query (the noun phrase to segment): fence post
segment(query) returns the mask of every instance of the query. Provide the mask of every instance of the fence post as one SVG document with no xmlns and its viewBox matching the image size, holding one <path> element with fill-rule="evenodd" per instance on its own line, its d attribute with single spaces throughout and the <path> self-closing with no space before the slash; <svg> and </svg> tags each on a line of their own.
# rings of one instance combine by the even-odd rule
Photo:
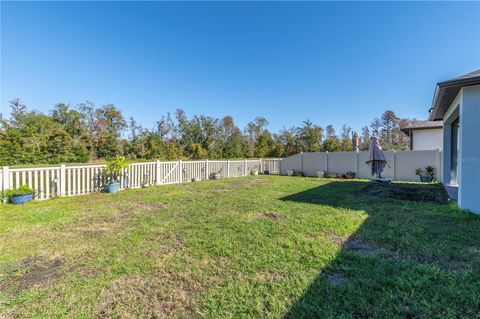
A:
<svg viewBox="0 0 480 319">
<path fill-rule="evenodd" d="M 207 158 L 205 161 L 205 179 L 208 180 L 209 178 L 209 161 Z"/>
<path fill-rule="evenodd" d="M 263 173 L 263 162 L 261 158 L 259 160 L 259 174 Z"/>
<path fill-rule="evenodd" d="M 355 152 L 355 158 L 356 166 L 355 164 L 356 169 L 355 174 L 356 172 L 356 178 L 359 178 L 359 163 L 358 159 L 359 155 L 359 151 L 357 149 Z"/>
<path fill-rule="evenodd" d="M 160 185 L 161 177 L 160 172 L 161 166 L 161 162 L 158 160 L 156 160 L 156 180 L 155 184 L 158 185 Z"/>
<path fill-rule="evenodd" d="M 6 190 L 10 188 L 10 182 L 9 184 L 10 178 L 10 170 L 8 166 L 4 166 L 2 169 L 3 186 L 3 190 Z"/>
<path fill-rule="evenodd" d="M 244 160 L 244 176 L 247 176 L 247 167 L 248 163 L 246 157 Z"/>
<path fill-rule="evenodd" d="M 183 167 L 182 162 L 180 159 L 178 162 L 179 172 L 178 177 L 179 175 L 179 183 L 183 182 Z"/>
<path fill-rule="evenodd" d="M 66 184 L 66 173 L 65 164 L 61 164 L 60 167 L 60 177 L 59 181 L 60 193 L 60 197 L 64 197 L 65 196 Z"/>
<path fill-rule="evenodd" d="M 227 159 L 227 175 L 226 173 L 228 179 L 230 176 L 230 161 L 231 160 Z"/>
<path fill-rule="evenodd" d="M 304 176 L 304 154 L 302 150 L 301 155 L 301 171 Z"/>
<path fill-rule="evenodd" d="M 393 178 L 394 182 L 396 180 L 395 171 L 395 163 L 396 153 L 394 149 L 393 152 L 393 157 L 392 166 L 393 174 Z"/>
<path fill-rule="evenodd" d="M 324 152 L 326 153 L 326 173 L 329 173 L 329 168 L 328 161 L 329 163 L 328 157 L 329 153 L 328 151 Z"/>
</svg>

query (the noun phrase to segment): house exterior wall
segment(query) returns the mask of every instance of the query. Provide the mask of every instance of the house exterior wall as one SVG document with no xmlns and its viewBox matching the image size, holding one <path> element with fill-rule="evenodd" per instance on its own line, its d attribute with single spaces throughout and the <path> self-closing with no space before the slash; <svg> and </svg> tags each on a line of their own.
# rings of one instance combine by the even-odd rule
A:
<svg viewBox="0 0 480 319">
<path fill-rule="evenodd" d="M 451 143 L 452 139 L 451 134 L 452 131 L 451 124 L 459 115 L 459 134 L 458 143 L 459 147 L 458 158 L 457 178 L 458 190 L 458 203 L 461 208 L 469 210 L 476 214 L 480 214 L 480 86 L 473 86 L 469 87 L 463 87 L 443 117 L 444 124 L 443 133 L 443 181 L 444 185 L 451 185 L 450 173 L 451 171 Z"/>
<path fill-rule="evenodd" d="M 425 129 L 413 130 L 411 138 L 412 138 L 412 150 L 429 150 L 442 149 L 443 145 L 442 128 L 436 129 Z"/>
<path fill-rule="evenodd" d="M 458 200 L 460 207 L 470 210 L 475 213 L 480 214 L 480 85 L 467 87 L 462 89 L 463 93 L 462 102 L 460 106 L 459 156 L 458 165 L 459 186 L 458 195 Z"/>
</svg>

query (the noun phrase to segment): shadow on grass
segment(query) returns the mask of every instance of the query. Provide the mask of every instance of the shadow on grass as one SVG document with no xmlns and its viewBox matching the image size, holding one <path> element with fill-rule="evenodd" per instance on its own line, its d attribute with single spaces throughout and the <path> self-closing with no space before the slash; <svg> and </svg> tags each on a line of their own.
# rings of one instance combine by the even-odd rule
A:
<svg viewBox="0 0 480 319">
<path fill-rule="evenodd" d="M 431 203 L 429 192 L 437 199 L 442 190 L 439 185 L 430 185 L 394 184 L 390 186 L 393 194 L 403 187 L 413 190 L 412 194 L 421 193 L 427 198 L 427 202 L 392 199 L 385 195 L 389 191 L 370 192 L 368 182 L 343 182 L 337 181 L 282 198 L 286 201 L 328 206 L 355 211 L 365 211 L 369 216 L 355 233 L 345 239 L 331 231 L 328 236 L 339 245 L 339 254 L 323 269 L 319 269 L 319 274 L 302 296 L 294 303 L 286 314 L 284 318 L 386 318 L 477 317 L 480 312 L 480 218 L 461 211 L 452 204 Z"/>
</svg>

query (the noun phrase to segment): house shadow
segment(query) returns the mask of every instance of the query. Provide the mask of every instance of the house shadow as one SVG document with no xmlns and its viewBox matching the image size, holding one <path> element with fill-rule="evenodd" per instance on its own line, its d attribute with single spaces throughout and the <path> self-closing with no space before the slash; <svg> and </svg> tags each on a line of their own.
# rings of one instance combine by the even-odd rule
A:
<svg viewBox="0 0 480 319">
<path fill-rule="evenodd" d="M 324 267 L 318 270 L 318 274 L 300 298 L 292 305 L 283 318 L 421 318 L 450 316 L 457 317 L 474 317 L 478 315 L 478 304 L 475 300 L 480 282 L 480 259 L 478 255 L 480 251 L 480 218 L 462 211 L 443 199 L 446 195 L 440 185 L 397 184 L 379 185 L 358 181 L 334 181 L 305 191 L 281 198 L 280 200 L 326 206 L 326 212 L 330 208 L 341 208 L 345 214 L 367 214 L 366 218 L 352 235 L 344 238 L 333 230 L 327 230 L 327 237 L 339 247 L 337 255 Z"/>
</svg>

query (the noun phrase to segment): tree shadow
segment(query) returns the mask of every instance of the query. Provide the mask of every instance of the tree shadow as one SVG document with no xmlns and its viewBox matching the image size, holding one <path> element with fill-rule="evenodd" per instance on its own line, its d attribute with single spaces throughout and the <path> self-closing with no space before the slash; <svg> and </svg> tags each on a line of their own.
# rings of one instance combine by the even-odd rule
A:
<svg viewBox="0 0 480 319">
<path fill-rule="evenodd" d="M 327 266 L 319 270 L 316 278 L 297 301 L 289 309 L 283 318 L 385 318 L 476 317 L 480 311 L 480 230 L 480 217 L 461 211 L 452 203 L 440 204 L 430 198 L 440 199 L 441 185 L 393 184 L 389 186 L 379 186 L 379 192 L 368 192 L 369 183 L 354 181 L 334 181 L 281 199 L 287 201 L 344 209 L 352 214 L 365 212 L 368 216 L 358 229 L 346 239 L 331 229 L 327 235 L 339 248 L 339 252 Z M 422 193 L 421 199 L 409 200 L 390 198 L 388 189 L 395 191 L 403 187 L 412 193 Z"/>
</svg>

